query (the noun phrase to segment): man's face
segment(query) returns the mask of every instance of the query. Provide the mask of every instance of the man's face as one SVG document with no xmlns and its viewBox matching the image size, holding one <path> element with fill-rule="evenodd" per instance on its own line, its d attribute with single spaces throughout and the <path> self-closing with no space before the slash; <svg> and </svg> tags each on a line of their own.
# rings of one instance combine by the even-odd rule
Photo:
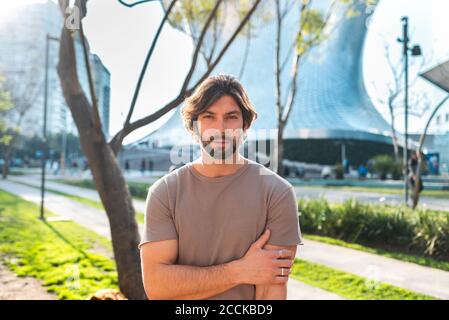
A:
<svg viewBox="0 0 449 320">
<path fill-rule="evenodd" d="M 243 134 L 243 116 L 240 108 L 232 96 L 223 96 L 210 106 L 206 111 L 199 115 L 197 124 L 200 135 L 200 143 L 203 150 L 213 158 L 217 160 L 227 160 L 232 160 L 235 153 L 239 148 Z"/>
</svg>

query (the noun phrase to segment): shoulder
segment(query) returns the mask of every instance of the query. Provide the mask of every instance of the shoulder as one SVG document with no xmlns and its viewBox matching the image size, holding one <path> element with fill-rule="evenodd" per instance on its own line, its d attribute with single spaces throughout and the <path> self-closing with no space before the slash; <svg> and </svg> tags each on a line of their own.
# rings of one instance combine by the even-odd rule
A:
<svg viewBox="0 0 449 320">
<path fill-rule="evenodd" d="M 267 205 L 270 208 L 274 206 L 287 196 L 292 198 L 296 198 L 295 191 L 293 185 L 289 181 L 282 177 L 272 170 L 257 162 L 249 159 L 252 179 L 257 180 L 258 187 L 261 193 L 264 194 Z"/>
<path fill-rule="evenodd" d="M 257 179 L 259 183 L 271 193 L 276 194 L 280 194 L 284 193 L 291 188 L 293 188 L 293 186 L 289 181 L 282 177 L 272 170 L 257 162 L 252 160 L 248 160 L 250 164 L 250 169 L 253 176 Z"/>
<path fill-rule="evenodd" d="M 149 194 L 156 196 L 160 200 L 165 202 L 169 202 L 171 195 L 175 195 L 179 179 L 180 179 L 188 173 L 187 165 L 182 165 L 184 166 L 179 167 L 156 180 L 152 184 L 149 188 Z"/>
</svg>

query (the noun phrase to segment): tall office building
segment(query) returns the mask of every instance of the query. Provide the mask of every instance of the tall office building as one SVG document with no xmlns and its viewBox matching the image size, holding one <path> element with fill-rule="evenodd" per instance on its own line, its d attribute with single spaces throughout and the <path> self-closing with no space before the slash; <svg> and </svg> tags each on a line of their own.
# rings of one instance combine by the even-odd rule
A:
<svg viewBox="0 0 449 320">
<path fill-rule="evenodd" d="M 27 109 L 21 125 L 22 133 L 28 135 L 42 135 L 43 120 L 46 34 L 59 38 L 63 21 L 59 7 L 55 2 L 49 0 L 44 3 L 39 3 L 22 6 L 10 16 L 0 21 L 0 73 L 5 75 L 10 86 L 13 96 L 17 97 L 17 102 L 21 104 L 23 109 Z M 68 107 L 63 96 L 57 69 L 59 57 L 59 41 L 50 41 L 49 54 L 48 95 L 47 134 L 54 134 L 62 132 L 77 134 L 77 130 Z M 92 54 L 90 57 L 99 109 L 105 135 L 109 135 L 110 74 L 97 55 Z M 78 36 L 76 40 L 77 67 L 81 85 L 90 100 L 90 94 L 80 39 Z"/>
</svg>

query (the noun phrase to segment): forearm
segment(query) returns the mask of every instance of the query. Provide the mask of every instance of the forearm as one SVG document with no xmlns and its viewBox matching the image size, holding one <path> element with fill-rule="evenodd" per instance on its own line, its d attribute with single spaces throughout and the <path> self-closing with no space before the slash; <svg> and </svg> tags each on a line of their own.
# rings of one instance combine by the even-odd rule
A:
<svg viewBox="0 0 449 320">
<path fill-rule="evenodd" d="M 277 284 L 273 285 L 256 285 L 256 289 L 255 300 L 286 300 L 287 298 L 287 285 L 285 284 Z"/>
<path fill-rule="evenodd" d="M 228 290 L 241 283 L 238 274 L 238 266 L 235 260 L 224 264 L 205 267 L 190 266 L 190 265 L 161 264 L 154 268 L 152 274 L 149 285 L 150 289 L 149 299 L 204 299 L 218 294 Z"/>
</svg>

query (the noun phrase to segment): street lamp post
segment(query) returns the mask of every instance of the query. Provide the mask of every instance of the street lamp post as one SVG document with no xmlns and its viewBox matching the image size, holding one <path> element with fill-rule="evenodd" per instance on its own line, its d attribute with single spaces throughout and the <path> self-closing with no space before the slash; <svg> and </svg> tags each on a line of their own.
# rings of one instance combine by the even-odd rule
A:
<svg viewBox="0 0 449 320">
<path fill-rule="evenodd" d="M 406 205 L 408 204 L 409 191 L 408 180 L 408 95 L 409 87 L 408 89 L 409 81 L 409 52 L 411 52 L 412 56 L 419 56 L 422 54 L 420 46 L 416 45 L 409 49 L 409 43 L 410 41 L 408 31 L 409 26 L 408 21 L 408 17 L 402 17 L 403 29 L 403 37 L 401 40 L 399 37 L 398 42 L 403 44 L 404 70 L 405 92 L 404 101 L 405 109 L 404 130 L 405 132 L 404 137 L 405 139 L 403 149 L 403 162 L 404 184 L 404 191 L 405 196 L 404 200 Z"/>
<path fill-rule="evenodd" d="M 59 41 L 59 38 L 53 37 L 48 34 L 46 35 L 45 60 L 45 73 L 44 96 L 43 129 L 43 149 L 42 156 L 41 179 L 41 195 L 40 218 L 41 220 L 45 220 L 44 211 L 45 185 L 46 164 L 47 150 L 47 118 L 48 96 L 48 86 L 49 52 L 49 43 L 51 40 L 55 41 Z"/>
</svg>

